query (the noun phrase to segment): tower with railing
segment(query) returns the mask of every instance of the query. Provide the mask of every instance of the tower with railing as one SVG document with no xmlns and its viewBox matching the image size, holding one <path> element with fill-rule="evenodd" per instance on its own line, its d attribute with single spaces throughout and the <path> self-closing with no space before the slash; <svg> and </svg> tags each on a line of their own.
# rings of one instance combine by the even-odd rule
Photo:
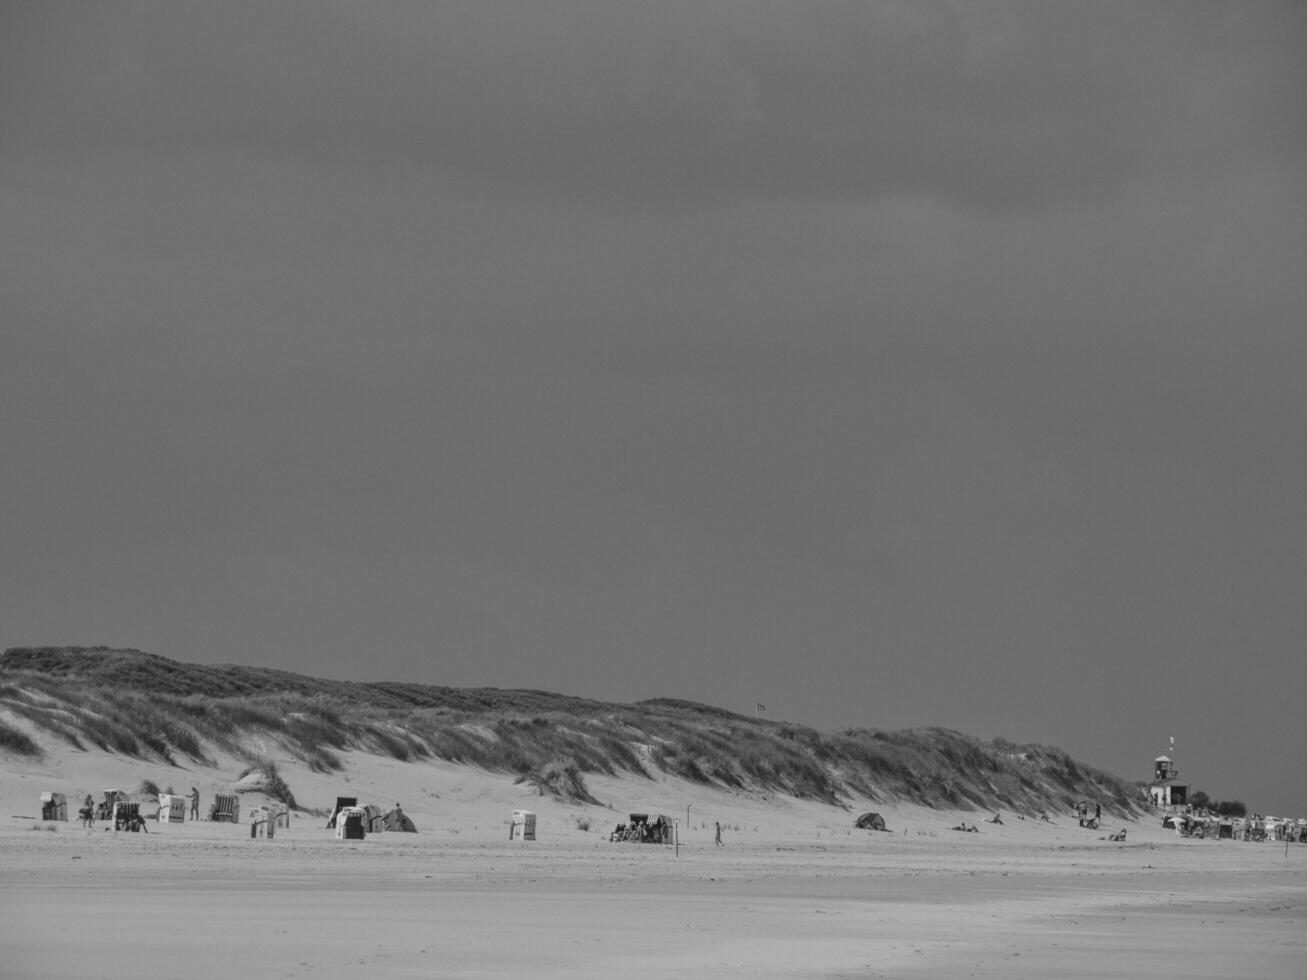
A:
<svg viewBox="0 0 1307 980">
<path fill-rule="evenodd" d="M 1163 755 L 1155 758 L 1153 779 L 1149 787 L 1149 797 L 1153 806 L 1160 809 L 1167 810 L 1185 806 L 1187 802 L 1188 792 L 1188 784 L 1178 779 L 1179 773 L 1174 762 L 1170 757 Z"/>
</svg>

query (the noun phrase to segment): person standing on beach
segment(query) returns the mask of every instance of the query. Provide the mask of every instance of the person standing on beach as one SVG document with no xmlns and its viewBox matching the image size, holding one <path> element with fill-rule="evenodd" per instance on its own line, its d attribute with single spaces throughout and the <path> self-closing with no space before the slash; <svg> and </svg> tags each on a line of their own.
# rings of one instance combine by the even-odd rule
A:
<svg viewBox="0 0 1307 980">
<path fill-rule="evenodd" d="M 722 835 L 722 828 L 720 822 L 715 822 L 715 846 L 723 846 Z"/>
<path fill-rule="evenodd" d="M 199 820 L 199 807 L 200 795 L 197 788 L 193 785 L 190 797 L 190 817 L 195 820 Z"/>
</svg>

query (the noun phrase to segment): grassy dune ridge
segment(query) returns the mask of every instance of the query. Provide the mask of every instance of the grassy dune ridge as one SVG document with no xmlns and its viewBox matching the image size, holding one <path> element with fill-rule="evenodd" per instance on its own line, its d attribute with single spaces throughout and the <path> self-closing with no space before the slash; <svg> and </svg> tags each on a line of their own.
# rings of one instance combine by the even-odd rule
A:
<svg viewBox="0 0 1307 980">
<path fill-rule="evenodd" d="M 585 775 L 629 773 L 654 779 L 661 771 L 706 784 L 754 793 L 782 793 L 842 806 L 852 796 L 954 809 L 1007 810 L 1030 814 L 1065 810 L 1081 799 L 1102 800 L 1107 811 L 1123 817 L 1137 812 L 1140 793 L 1135 784 L 1072 759 L 1058 748 L 984 740 L 938 727 L 897 731 L 857 728 L 831 732 L 756 718 L 684 700 L 656 699 L 630 704 L 608 703 L 532 690 L 468 689 L 405 683 L 335 681 L 245 665 L 189 665 L 142 651 L 101 648 L 13 648 L 0 655 L 0 751 L 39 757 L 41 736 L 62 739 L 73 747 L 165 762 L 211 764 L 218 749 L 259 763 L 274 748 L 326 773 L 342 767 L 337 751 L 359 750 L 407 761 L 444 759 L 514 776 L 558 797 L 591 802 Z"/>
</svg>

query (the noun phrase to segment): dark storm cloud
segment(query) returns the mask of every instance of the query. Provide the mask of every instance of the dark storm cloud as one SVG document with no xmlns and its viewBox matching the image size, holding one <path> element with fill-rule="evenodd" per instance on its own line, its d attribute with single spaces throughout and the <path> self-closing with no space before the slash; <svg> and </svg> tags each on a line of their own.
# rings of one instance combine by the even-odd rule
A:
<svg viewBox="0 0 1307 980">
<path fill-rule="evenodd" d="M 931 724 L 1054 743 L 1129 776 L 1177 733 L 1212 772 L 1253 783 L 1246 751 L 1205 719 L 1254 719 L 1267 743 L 1293 743 L 1295 677 L 1307 628 L 1304 534 L 1307 300 L 1300 4 L 682 4 L 0 4 L 0 480 L 7 508 L 0 590 L 7 643 L 122 643 L 201 662 L 253 662 L 323 675 L 547 688 L 619 700 L 669 693 L 747 709 L 755 696 L 810 724 Z M 1255 791 L 1281 793 L 1277 759 L 1267 755 Z"/>
<path fill-rule="evenodd" d="M 989 208 L 1025 207 L 1114 193 L 1133 181 L 1174 169 L 1226 167 L 1264 151 L 1302 152 L 1303 16 L 1300 6 L 1259 4 L 681 3 L 469 2 L 430 5 L 163 4 L 138 8 L 131 5 L 28 5 L 7 16 L 3 82 L 3 126 L 16 147 L 43 142 L 184 152 L 220 146 L 366 163 L 402 159 L 437 170 L 536 186 L 546 193 L 667 202 L 753 195 L 862 200 L 907 193 Z"/>
</svg>

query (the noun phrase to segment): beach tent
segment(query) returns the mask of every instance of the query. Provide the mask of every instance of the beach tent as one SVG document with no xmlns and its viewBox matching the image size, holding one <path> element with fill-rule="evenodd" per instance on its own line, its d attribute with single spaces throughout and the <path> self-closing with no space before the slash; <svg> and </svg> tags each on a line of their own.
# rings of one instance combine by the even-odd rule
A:
<svg viewBox="0 0 1307 980">
<path fill-rule="evenodd" d="M 868 812 L 860 816 L 855 823 L 856 828 L 861 829 L 887 831 L 887 827 L 883 818 L 879 813 Z"/>
<path fill-rule="evenodd" d="M 383 817 L 385 831 L 416 833 L 416 828 L 413 822 L 400 808 L 397 807 Z"/>
</svg>

